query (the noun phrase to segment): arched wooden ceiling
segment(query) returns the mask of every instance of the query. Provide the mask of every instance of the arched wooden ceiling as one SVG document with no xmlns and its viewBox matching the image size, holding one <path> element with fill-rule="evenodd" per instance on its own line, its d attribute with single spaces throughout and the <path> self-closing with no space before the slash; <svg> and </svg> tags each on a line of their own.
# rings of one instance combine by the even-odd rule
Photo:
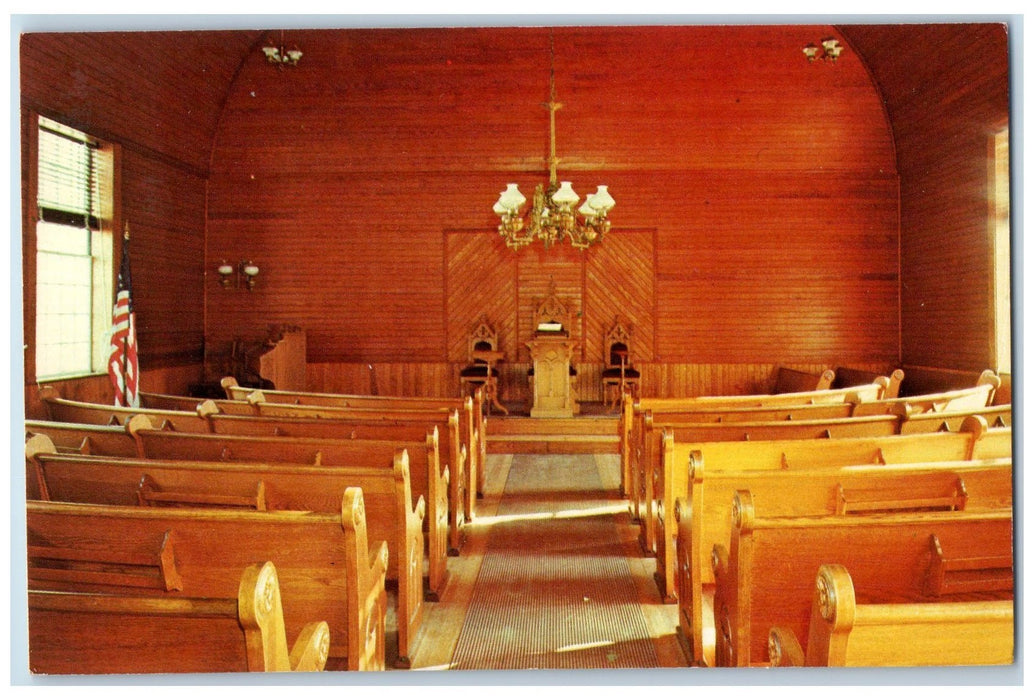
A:
<svg viewBox="0 0 1034 700">
<path fill-rule="evenodd" d="M 59 44 L 64 61 L 22 65 L 22 100 L 34 107 L 33 85 L 59 85 L 69 103 L 51 107 L 91 127 L 102 138 L 107 127 L 113 134 L 121 131 L 112 119 L 133 119 L 151 125 L 145 142 L 136 146 L 176 160 L 203 174 L 208 172 L 208 161 L 222 108 L 242 65 L 263 41 L 280 39 L 278 31 L 243 29 L 203 31 L 86 32 L 65 34 Z M 884 100 L 892 127 L 896 120 L 913 118 L 915 107 L 909 105 L 916 85 L 927 83 L 944 70 L 982 71 L 980 64 L 955 65 L 953 57 L 971 54 L 974 45 L 998 47 L 1008 36 L 994 24 L 838 24 L 834 31 L 845 38 L 849 51 L 855 51 L 872 76 L 876 88 Z M 94 110 L 79 88 L 82 74 L 95 78 L 111 70 L 110 62 L 114 59 L 137 66 L 139 79 L 134 86 L 135 94 L 125 96 L 126 110 L 121 116 Z M 45 39 L 45 34 L 23 34 L 22 43 Z"/>
</svg>

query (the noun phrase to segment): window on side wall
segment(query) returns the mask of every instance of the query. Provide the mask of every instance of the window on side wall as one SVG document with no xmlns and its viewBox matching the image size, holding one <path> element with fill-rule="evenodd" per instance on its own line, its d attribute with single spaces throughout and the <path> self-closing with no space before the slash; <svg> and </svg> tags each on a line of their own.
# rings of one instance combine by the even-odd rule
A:
<svg viewBox="0 0 1034 700">
<path fill-rule="evenodd" d="M 40 116 L 38 127 L 38 145 L 36 255 L 36 323 L 35 356 L 37 381 L 104 373 L 111 318 L 113 286 L 113 238 L 111 234 L 112 186 L 112 149 L 89 135 Z"/>
<path fill-rule="evenodd" d="M 999 373 L 1011 373 L 1011 310 L 1011 257 L 1009 131 L 1006 127 L 995 134 L 993 141 L 993 156 L 992 179 L 990 191 L 992 199 L 990 208 L 991 228 L 993 243 L 993 312 L 994 326 L 992 355 Z"/>
</svg>

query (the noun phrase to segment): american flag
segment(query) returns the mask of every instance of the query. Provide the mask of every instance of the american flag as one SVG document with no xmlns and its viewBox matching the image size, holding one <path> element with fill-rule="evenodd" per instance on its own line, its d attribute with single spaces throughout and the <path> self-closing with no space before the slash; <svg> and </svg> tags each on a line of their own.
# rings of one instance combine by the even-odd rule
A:
<svg viewBox="0 0 1034 700">
<path fill-rule="evenodd" d="M 127 224 L 124 236 L 121 262 L 115 303 L 113 311 L 113 322 L 111 334 L 111 345 L 108 363 L 108 373 L 114 388 L 114 404 L 118 406 L 139 407 L 138 384 L 139 379 L 135 317 L 132 301 L 129 250 L 129 233 Z"/>
</svg>

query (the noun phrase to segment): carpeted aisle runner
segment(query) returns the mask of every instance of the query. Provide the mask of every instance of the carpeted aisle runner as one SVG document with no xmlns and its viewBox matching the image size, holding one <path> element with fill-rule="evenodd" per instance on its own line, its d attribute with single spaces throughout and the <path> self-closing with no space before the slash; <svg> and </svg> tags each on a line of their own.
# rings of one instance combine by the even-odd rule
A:
<svg viewBox="0 0 1034 700">
<path fill-rule="evenodd" d="M 550 669 L 650 668 L 658 666 L 657 656 L 638 598 L 615 519 L 615 513 L 627 512 L 625 503 L 604 492 L 593 455 L 515 455 L 501 501 L 489 535 L 485 555 L 453 657 L 452 668 L 489 670 Z M 558 473 L 563 475 L 561 486 L 556 485 Z"/>
</svg>

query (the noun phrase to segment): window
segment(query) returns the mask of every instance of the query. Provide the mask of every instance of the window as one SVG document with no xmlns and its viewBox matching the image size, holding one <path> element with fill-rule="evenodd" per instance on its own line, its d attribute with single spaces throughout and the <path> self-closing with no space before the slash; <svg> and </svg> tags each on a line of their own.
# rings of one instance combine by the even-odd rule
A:
<svg viewBox="0 0 1034 700">
<path fill-rule="evenodd" d="M 111 176 L 111 151 L 87 135 L 40 116 L 38 131 L 38 152 L 36 252 L 36 379 L 42 380 L 102 373 L 105 369 L 108 333 L 113 299 L 113 251 L 110 221 L 112 195 Z"/>
<path fill-rule="evenodd" d="M 990 191 L 992 199 L 990 209 L 993 246 L 993 311 L 992 316 L 994 320 L 992 357 L 998 373 L 1011 373 L 1011 313 L 1010 194 L 1009 129 L 1005 128 L 995 134 L 993 141 L 993 165 Z"/>
</svg>

